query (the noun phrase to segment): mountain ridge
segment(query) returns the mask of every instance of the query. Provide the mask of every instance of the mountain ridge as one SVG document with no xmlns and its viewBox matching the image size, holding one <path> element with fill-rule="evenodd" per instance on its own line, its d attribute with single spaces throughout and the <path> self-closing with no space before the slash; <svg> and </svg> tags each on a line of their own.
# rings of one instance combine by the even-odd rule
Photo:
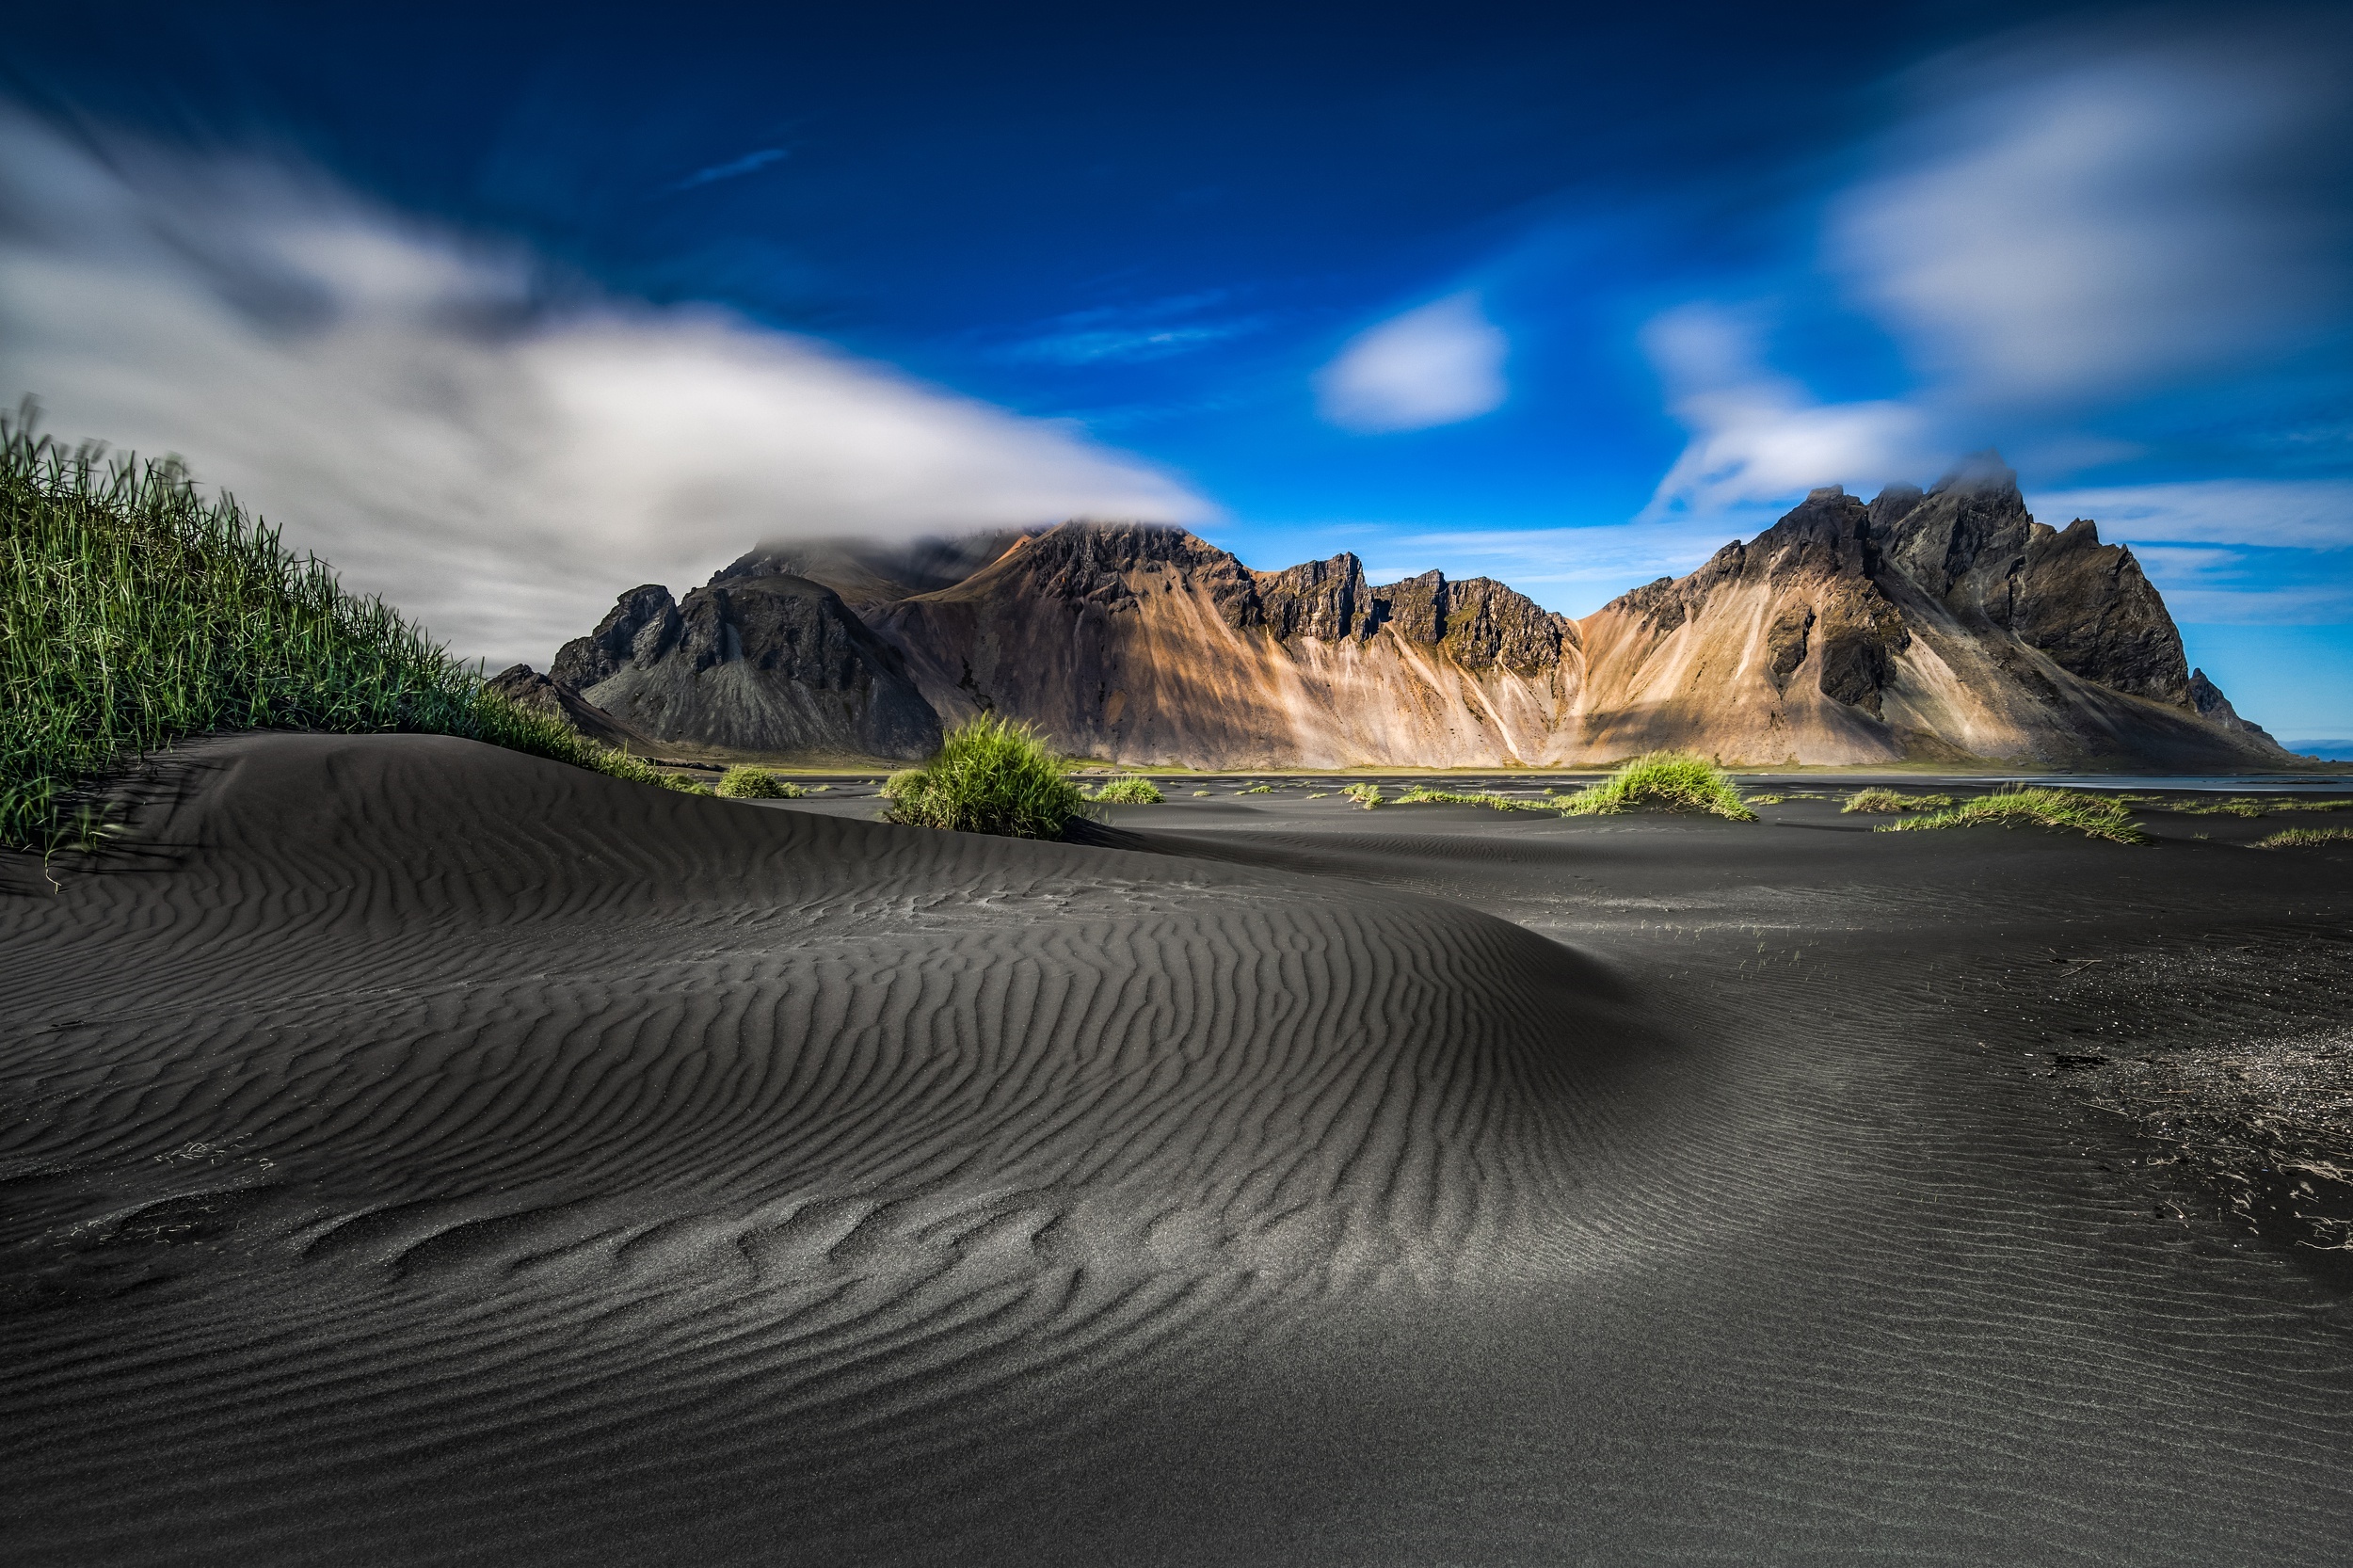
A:
<svg viewBox="0 0 2353 1568">
<path fill-rule="evenodd" d="M 1753 539 L 1731 541 L 1692 572 L 1636 587 L 1579 620 L 1550 612 L 1499 581 L 1428 574 L 1376 585 L 1352 552 L 1265 572 L 1178 528 L 1079 520 L 1049 528 L 890 546 L 837 537 L 760 546 L 672 605 L 665 589 L 632 589 L 593 634 L 567 646 L 552 673 L 635 728 L 672 742 L 819 752 L 887 731 L 899 757 L 924 742 L 908 696 L 946 724 L 986 711 L 1032 722 L 1065 751 L 1117 762 L 1200 767 L 1586 765 L 1664 746 L 1690 747 L 1747 765 L 1859 765 L 1903 762 L 2247 768 L 2293 760 L 2186 662 L 2176 626 L 2128 547 L 2103 543 L 2088 519 L 2057 530 L 2033 519 L 2009 469 L 1988 452 L 1927 489 L 1893 485 L 1868 503 L 1834 486 L 1818 489 Z M 752 625 L 729 606 L 746 596 L 781 594 L 806 605 L 798 644 L 781 649 L 784 623 Z M 792 700 L 778 687 L 814 680 L 824 701 Z"/>
</svg>

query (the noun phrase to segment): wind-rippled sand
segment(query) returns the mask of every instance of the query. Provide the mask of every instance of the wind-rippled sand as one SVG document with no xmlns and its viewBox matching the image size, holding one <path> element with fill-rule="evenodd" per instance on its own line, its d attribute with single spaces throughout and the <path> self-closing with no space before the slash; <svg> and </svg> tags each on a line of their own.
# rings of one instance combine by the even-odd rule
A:
<svg viewBox="0 0 2353 1568">
<path fill-rule="evenodd" d="M 2215 986 L 2152 1009 L 2149 987 L 2069 991 L 2089 956 L 2163 979 L 2169 952 L 2230 940 L 2342 958 L 2345 862 L 2169 841 L 2139 851 L 1997 832 L 1861 838 L 1817 824 L 1596 823 L 1276 798 L 1124 811 L 1100 848 L 982 840 L 663 793 L 452 740 L 276 736 L 201 744 L 159 765 L 132 841 L 93 871 L 13 858 L 0 907 L 0 1549 L 21 1562 L 808 1562 L 2342 1561 L 2353 1541 L 2353 1320 L 2338 1275 L 2186 1204 L 2129 1133 L 2049 1081 L 2054 1038 L 2328 1027 L 2343 990 Z"/>
</svg>

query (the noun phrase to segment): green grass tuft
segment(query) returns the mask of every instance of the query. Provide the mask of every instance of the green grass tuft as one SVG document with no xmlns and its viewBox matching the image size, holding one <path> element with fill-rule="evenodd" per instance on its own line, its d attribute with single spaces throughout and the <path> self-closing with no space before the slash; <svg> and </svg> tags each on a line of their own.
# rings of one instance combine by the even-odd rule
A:
<svg viewBox="0 0 2353 1568">
<path fill-rule="evenodd" d="M 798 784 L 781 778 L 772 771 L 749 765 L 736 765 L 726 770 L 714 790 L 718 796 L 733 799 L 783 799 L 801 798 L 805 792 Z"/>
<path fill-rule="evenodd" d="M 2248 819 L 2261 818 L 2266 814 L 2266 803 L 2250 797 L 2233 797 L 2220 802 L 2182 805 L 2175 808 L 2179 813 L 2192 815 L 2229 815 Z"/>
<path fill-rule="evenodd" d="M 1145 805 L 1164 803 L 1166 797 L 1160 790 L 1148 779 L 1138 776 L 1126 776 L 1109 780 L 1095 792 L 1091 798 L 1099 804 Z"/>
<path fill-rule="evenodd" d="M 1453 804 L 1477 806 L 1503 811 L 1517 810 L 1554 811 L 1559 808 L 1557 803 L 1549 800 L 1538 801 L 1484 792 L 1448 792 L 1422 785 L 1414 785 L 1395 798 L 1398 804 Z"/>
<path fill-rule="evenodd" d="M 1949 808 L 1956 804 L 1953 796 L 1942 794 L 1907 795 L 1897 791 L 1881 786 L 1859 790 L 1849 796 L 1841 807 L 1842 813 L 1890 814 L 1934 808 Z"/>
<path fill-rule="evenodd" d="M 108 457 L 96 443 L 71 450 L 34 432 L 29 402 L 15 421 L 0 418 L 0 844 L 45 849 L 96 846 L 110 826 L 80 792 L 129 762 L 199 733 L 257 729 L 448 733 L 673 789 L 692 787 L 587 741 L 560 718 L 514 706 L 381 600 L 344 593 L 325 563 L 285 551 L 277 533 L 224 497 L 201 500 L 180 464 Z"/>
<path fill-rule="evenodd" d="M 2353 829 L 2336 827 L 2317 828 L 2299 827 L 2276 831 L 2256 841 L 2254 847 L 2268 849 L 2317 847 L 2321 845 L 2353 841 Z"/>
<path fill-rule="evenodd" d="M 1348 786 L 1339 792 L 1362 808 L 1372 809 L 1385 804 L 1385 799 L 1381 787 L 1376 783 L 1365 782 Z"/>
<path fill-rule="evenodd" d="M 1610 776 L 1558 804 L 1563 815 L 1612 814 L 1633 808 L 1707 813 L 1743 822 L 1756 821 L 1755 813 L 1743 801 L 1728 775 L 1709 760 L 1686 752 L 1657 752 L 1639 757 L 1620 766 Z"/>
<path fill-rule="evenodd" d="M 984 713 L 950 731 L 940 751 L 921 767 L 893 774 L 882 790 L 891 804 L 883 820 L 905 824 L 1027 839 L 1059 839 L 1072 820 L 1087 815 L 1092 805 L 1069 773 L 1069 761 L 1052 753 L 1031 728 Z"/>
<path fill-rule="evenodd" d="M 2039 825 L 2082 832 L 2089 837 L 2130 845 L 2148 841 L 2127 808 L 2114 799 L 2079 791 L 2053 788 L 2020 788 L 1996 792 L 1928 815 L 1881 825 L 1874 831 L 1930 830 L 1977 825 Z"/>
</svg>

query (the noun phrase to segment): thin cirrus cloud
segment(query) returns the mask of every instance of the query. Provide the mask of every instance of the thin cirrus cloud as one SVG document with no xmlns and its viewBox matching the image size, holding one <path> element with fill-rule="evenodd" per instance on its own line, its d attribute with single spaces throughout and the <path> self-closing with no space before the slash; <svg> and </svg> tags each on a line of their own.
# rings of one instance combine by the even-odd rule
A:
<svg viewBox="0 0 2353 1568">
<path fill-rule="evenodd" d="M 892 538 L 968 528 L 1031 525 L 1080 515 L 1204 520 L 1215 510 L 1176 479 L 1063 423 L 1028 419 L 714 310 L 660 309 L 547 283 L 548 268 L 522 247 L 457 235 L 381 207 L 287 159 L 185 155 L 124 138 L 95 149 L 17 114 L 0 131 L 0 389 L 40 394 L 59 435 L 186 456 L 200 480 L 228 488 L 362 591 L 383 593 L 467 656 L 544 662 L 558 642 L 587 630 L 619 589 L 648 581 L 682 586 L 761 538 L 821 531 Z"/>
<path fill-rule="evenodd" d="M 1703 300 L 1655 321 L 1646 342 L 1690 442 L 1652 502 L 1652 515 L 1785 496 L 1813 485 L 1916 468 L 1923 451 L 1949 453 L 1981 446 L 1996 429 L 2024 432 L 2054 457 L 2136 452 L 2082 424 L 2185 387 L 2216 395 L 2346 341 L 2348 222 L 2337 189 L 2345 174 L 2346 101 L 2337 87 L 2349 56 L 2344 28 L 2284 13 L 2257 13 L 2224 24 L 2140 17 L 2088 30 L 2028 32 L 1929 64 L 1899 85 L 1907 101 L 1922 104 L 1871 150 L 1870 171 L 1825 202 L 1817 278 L 1888 331 L 1917 378 L 1898 399 L 1818 403 L 1797 380 L 1765 372 L 1757 357 L 1692 351 L 1693 335 L 1737 310 Z"/>
<path fill-rule="evenodd" d="M 1215 290 L 1131 305 L 1100 306 L 1059 315 L 1032 328 L 1026 335 L 994 349 L 991 357 L 1009 363 L 1038 363 L 1075 367 L 1110 363 L 1147 362 L 1191 353 L 1261 331 L 1269 324 L 1266 316 L 1251 314 L 1207 316 L 1203 313 L 1227 302 L 1226 291 Z"/>
<path fill-rule="evenodd" d="M 1502 405 L 1509 392 L 1502 370 L 1510 345 L 1504 333 L 1485 317 L 1478 295 L 1465 291 L 1414 309 L 1373 327 L 1351 341 L 1314 380 L 1320 410 L 1329 423 L 1358 433 L 1387 433 L 1450 424 L 1484 414 Z"/>
<path fill-rule="evenodd" d="M 670 187 L 675 191 L 682 192 L 754 173 L 790 156 L 786 149 L 769 148 L 755 151 L 734 159 L 701 168 Z"/>
</svg>

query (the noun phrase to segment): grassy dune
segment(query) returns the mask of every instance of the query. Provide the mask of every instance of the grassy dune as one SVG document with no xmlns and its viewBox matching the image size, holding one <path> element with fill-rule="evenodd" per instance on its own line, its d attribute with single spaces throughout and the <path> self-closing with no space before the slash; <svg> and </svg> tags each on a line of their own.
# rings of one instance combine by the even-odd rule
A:
<svg viewBox="0 0 2353 1568">
<path fill-rule="evenodd" d="M 68 843 L 88 847 L 108 829 L 87 787 L 130 760 L 193 735 L 223 730 L 412 731 L 463 736 L 649 783 L 689 789 L 638 759 L 591 744 L 560 720 L 517 708 L 381 600 L 344 593 L 325 563 L 287 552 L 274 531 L 224 497 L 203 501 L 178 463 L 110 459 L 94 444 L 70 450 L 32 430 L 29 407 L 13 421 L 0 418 L 0 843 L 53 851 Z"/>
<path fill-rule="evenodd" d="M 1712 761 L 1689 752 L 1660 752 L 1642 755 L 1620 766 L 1609 776 L 1564 799 L 1558 808 L 1566 815 L 1613 814 L 1632 808 L 1711 814 L 1736 821 L 1753 822 L 1756 814 L 1742 799 L 1728 775 Z"/>
<path fill-rule="evenodd" d="M 1017 838 L 1058 840 L 1072 820 L 1090 814 L 1091 802 L 1070 775 L 1070 762 L 1051 752 L 1029 727 L 983 713 L 948 733 L 940 751 L 924 765 L 892 775 L 882 789 L 890 805 L 884 820 L 900 824 Z"/>
<path fill-rule="evenodd" d="M 2038 825 L 2070 830 L 2119 843 L 2137 844 L 2148 841 L 2126 807 L 2114 799 L 2073 790 L 2051 788 L 2024 788 L 1995 792 L 1942 810 L 1877 827 L 1878 832 L 1932 830 L 1977 825 Z"/>
</svg>

